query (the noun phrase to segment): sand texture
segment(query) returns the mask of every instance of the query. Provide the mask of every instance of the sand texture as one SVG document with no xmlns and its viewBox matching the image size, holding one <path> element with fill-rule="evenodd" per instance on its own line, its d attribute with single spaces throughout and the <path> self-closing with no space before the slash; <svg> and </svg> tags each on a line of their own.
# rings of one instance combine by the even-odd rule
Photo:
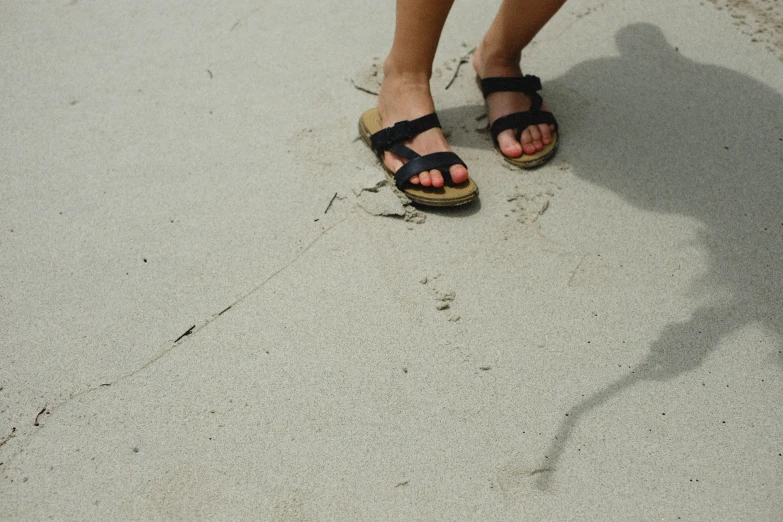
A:
<svg viewBox="0 0 783 522">
<path fill-rule="evenodd" d="M 551 163 L 533 171 L 519 171 L 499 158 L 486 131 L 486 110 L 466 57 L 488 27 L 497 5 L 475 0 L 456 1 L 435 61 L 432 90 L 443 127 L 480 189 L 479 201 L 453 210 L 416 208 L 398 194 L 357 132 L 359 115 L 374 105 L 393 31 L 394 2 L 61 0 L 2 3 L 0 17 L 0 520 L 442 520 L 509 521 L 532 520 L 783 520 L 783 87 L 780 1 L 674 0 L 571 0 L 523 53 L 523 70 L 542 77 L 544 98 L 560 122 L 560 149 Z"/>
</svg>

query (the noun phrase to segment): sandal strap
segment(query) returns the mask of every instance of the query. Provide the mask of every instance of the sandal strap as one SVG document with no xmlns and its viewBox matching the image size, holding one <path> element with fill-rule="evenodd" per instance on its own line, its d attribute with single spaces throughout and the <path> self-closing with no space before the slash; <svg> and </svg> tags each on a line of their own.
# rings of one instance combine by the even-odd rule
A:
<svg viewBox="0 0 783 522">
<path fill-rule="evenodd" d="M 481 80 L 481 85 L 484 98 L 495 92 L 521 92 L 531 97 L 538 91 L 542 89 L 541 79 L 534 75 L 526 75 L 522 77 L 495 77 L 485 78 Z"/>
<path fill-rule="evenodd" d="M 443 174 L 446 183 L 453 185 L 453 181 L 451 178 L 449 168 L 454 165 L 459 164 L 467 167 L 465 163 L 453 152 L 436 152 L 415 158 L 411 160 L 398 169 L 394 176 L 395 183 L 398 189 L 402 190 L 407 185 L 412 177 L 426 171 L 437 169 Z"/>
<path fill-rule="evenodd" d="M 484 97 L 496 92 L 520 92 L 528 96 L 531 101 L 531 107 L 528 111 L 513 113 L 499 118 L 491 125 L 490 130 L 493 140 L 497 146 L 497 136 L 505 130 L 514 129 L 518 140 L 523 130 L 532 125 L 545 124 L 553 124 L 557 130 L 557 122 L 553 114 L 547 111 L 542 111 L 543 100 L 539 92 L 542 88 L 541 79 L 534 75 L 526 75 L 522 77 L 497 77 L 485 78 L 481 80 L 481 86 Z"/>
<path fill-rule="evenodd" d="M 420 155 L 408 147 L 400 143 L 398 143 L 388 148 L 388 150 L 393 153 L 403 157 L 408 160 L 412 160 L 420 157 Z"/>
<path fill-rule="evenodd" d="M 531 109 L 530 111 L 519 112 L 500 117 L 491 125 L 490 132 L 496 145 L 498 135 L 505 130 L 514 129 L 518 140 L 523 130 L 532 125 L 545 124 L 550 124 L 554 125 L 556 131 L 558 125 L 554 116 L 551 112 Z"/>
<path fill-rule="evenodd" d="M 394 145 L 402 141 L 410 140 L 417 135 L 425 131 L 435 127 L 442 127 L 435 112 L 416 119 L 400 121 L 391 127 L 385 128 L 375 133 L 370 136 L 372 149 L 378 152 L 389 150 Z"/>
</svg>

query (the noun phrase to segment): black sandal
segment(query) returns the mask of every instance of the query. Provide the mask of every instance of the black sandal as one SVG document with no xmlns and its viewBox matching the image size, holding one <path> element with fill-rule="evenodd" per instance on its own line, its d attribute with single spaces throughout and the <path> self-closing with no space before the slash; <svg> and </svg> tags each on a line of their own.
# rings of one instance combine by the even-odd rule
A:
<svg viewBox="0 0 783 522">
<path fill-rule="evenodd" d="M 555 153 L 558 143 L 558 124 L 552 112 L 540 110 L 544 100 L 538 92 L 542 89 L 541 81 L 538 77 L 531 75 L 520 77 L 495 77 L 479 79 L 482 92 L 485 99 L 491 94 L 497 92 L 522 92 L 531 99 L 531 108 L 527 111 L 513 113 L 505 116 L 499 117 L 489 128 L 495 148 L 507 162 L 524 169 L 537 167 L 547 162 Z M 506 130 L 513 129 L 518 140 L 525 129 L 532 125 L 543 124 L 555 124 L 555 130 L 551 133 L 552 141 L 541 150 L 533 154 L 524 154 L 515 158 L 506 156 L 499 147 L 497 138 L 500 133 Z"/>
<path fill-rule="evenodd" d="M 468 167 L 454 152 L 438 152 L 422 156 L 402 143 L 429 129 L 441 126 L 436 114 L 432 113 L 417 119 L 401 121 L 391 127 L 384 128 L 380 114 L 376 108 L 363 113 L 359 122 L 359 129 L 361 137 L 376 154 L 387 173 L 395 183 L 396 187 L 415 203 L 433 206 L 454 206 L 469 203 L 478 197 L 478 189 L 475 183 L 470 179 L 458 184 L 453 183 L 449 170 L 451 166 L 458 164 Z M 410 183 L 412 177 L 422 172 L 436 169 L 443 174 L 445 185 L 439 188 L 427 187 Z M 385 150 L 409 160 L 395 172 L 391 171 L 382 160 Z"/>
</svg>

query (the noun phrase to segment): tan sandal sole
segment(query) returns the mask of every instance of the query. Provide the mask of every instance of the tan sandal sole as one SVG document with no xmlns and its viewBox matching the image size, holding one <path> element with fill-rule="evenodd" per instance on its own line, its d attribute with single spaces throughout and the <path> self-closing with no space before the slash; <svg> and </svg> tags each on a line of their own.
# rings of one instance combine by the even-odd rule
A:
<svg viewBox="0 0 783 522">
<path fill-rule="evenodd" d="M 506 162 L 523 169 L 532 169 L 540 166 L 548 162 L 554 155 L 556 151 L 558 143 L 557 136 L 557 131 L 551 133 L 552 138 L 552 142 L 541 150 L 531 155 L 524 154 L 521 156 L 514 158 L 505 155 L 499 147 L 495 147 L 495 149 L 503 158 Z"/>
<path fill-rule="evenodd" d="M 474 201 L 478 196 L 479 191 L 477 186 L 470 178 L 464 182 L 456 185 L 438 188 L 432 187 L 419 187 L 410 185 L 401 190 L 409 199 L 415 203 L 424 205 L 442 207 L 463 205 Z M 364 142 L 372 149 L 370 136 L 384 128 L 381 116 L 377 108 L 373 108 L 364 112 L 359 121 L 359 133 Z M 390 181 L 394 182 L 394 172 L 387 167 L 383 160 L 383 153 L 379 154 L 374 150 Z"/>
</svg>

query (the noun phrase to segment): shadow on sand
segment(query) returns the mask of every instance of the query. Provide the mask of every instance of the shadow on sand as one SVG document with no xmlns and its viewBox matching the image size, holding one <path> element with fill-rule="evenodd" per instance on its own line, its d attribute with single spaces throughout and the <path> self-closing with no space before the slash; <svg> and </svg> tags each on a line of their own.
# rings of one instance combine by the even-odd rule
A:
<svg viewBox="0 0 783 522">
<path fill-rule="evenodd" d="M 621 56 L 582 63 L 546 86 L 555 107 L 572 107 L 561 119 L 568 133 L 569 160 L 578 176 L 614 192 L 643 210 L 687 216 L 701 222 L 700 247 L 709 255 L 706 274 L 693 283 L 695 293 L 713 294 L 716 289 L 728 297 L 718 305 L 697 309 L 686 322 L 669 324 L 650 346 L 648 355 L 631 372 L 571 407 L 550 445 L 545 466 L 555 470 L 576 424 L 593 410 L 641 381 L 668 381 L 699 367 L 727 335 L 749 325 L 758 325 L 777 339 L 783 335 L 783 100 L 776 91 L 747 76 L 719 66 L 701 64 L 681 56 L 656 26 L 636 23 L 619 31 L 615 38 Z M 575 106 L 559 96 L 575 89 L 583 100 Z M 548 490 L 553 475 L 539 474 L 537 487 Z"/>
<path fill-rule="evenodd" d="M 760 326 L 777 339 L 783 334 L 783 107 L 783 98 L 774 90 L 743 74 L 718 66 L 698 63 L 682 56 L 665 38 L 657 26 L 636 23 L 620 30 L 615 37 L 620 56 L 581 63 L 559 78 L 545 83 L 545 98 L 555 108 L 564 133 L 562 156 L 566 157 L 578 177 L 610 190 L 642 210 L 692 217 L 703 225 L 698 237 L 700 249 L 709 255 L 706 274 L 692 283 L 696 294 L 728 296 L 720 304 L 696 310 L 686 322 L 669 324 L 650 346 L 646 358 L 624 376 L 573 406 L 559 427 L 540 467 L 556 470 L 574 428 L 590 412 L 642 381 L 667 381 L 700 367 L 725 337 L 748 325 Z M 549 489 L 553 473 L 540 473 L 535 484 L 541 489 Z M 488 147 L 488 140 L 475 136 L 462 145 Z M 778 353 L 769 360 L 778 367 L 783 367 Z M 476 107 L 463 117 L 475 119 Z"/>
</svg>

